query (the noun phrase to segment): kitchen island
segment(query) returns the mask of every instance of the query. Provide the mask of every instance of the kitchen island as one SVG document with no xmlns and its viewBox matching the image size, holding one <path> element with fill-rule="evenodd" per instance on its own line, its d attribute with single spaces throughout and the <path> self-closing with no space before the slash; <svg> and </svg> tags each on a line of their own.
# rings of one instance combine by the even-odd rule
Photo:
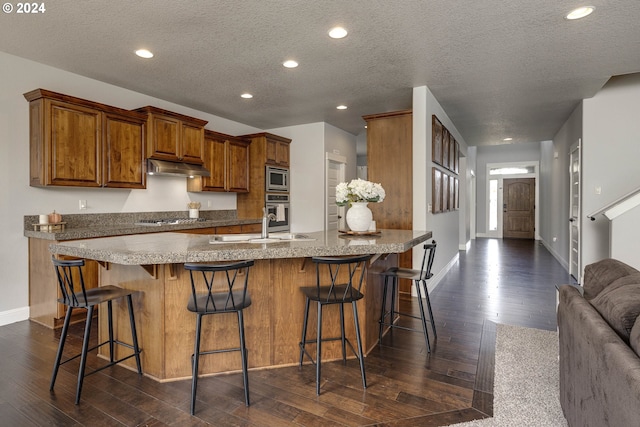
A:
<svg viewBox="0 0 640 427">
<path fill-rule="evenodd" d="M 144 374 L 160 381 L 190 378 L 196 317 L 185 308 L 191 291 L 189 275 L 183 268 L 184 262 L 211 262 L 248 259 L 257 260 L 250 272 L 249 289 L 253 304 L 245 311 L 245 328 L 250 369 L 290 365 L 298 363 L 300 337 L 305 300 L 298 287 L 315 285 L 315 267 L 309 257 L 373 254 L 363 291 L 365 298 L 358 303 L 359 314 L 365 351 L 376 345 L 378 336 L 378 321 L 382 296 L 382 278 L 376 273 L 397 264 L 397 255 L 430 239 L 431 231 L 381 230 L 379 234 L 370 236 L 349 236 L 335 231 L 307 233 L 308 239 L 259 243 L 237 242 L 210 243 L 211 236 L 176 233 L 160 233 L 109 237 L 51 244 L 50 251 L 55 254 L 96 260 L 100 265 L 99 280 L 101 286 L 114 285 L 139 291 L 134 297 L 139 342 L 142 348 L 142 365 Z M 203 320 L 203 348 L 238 345 L 236 317 L 230 316 L 212 316 Z M 238 370 L 240 366 L 239 353 L 222 353 L 202 359 L 200 372 L 205 374 Z M 126 304 L 114 306 L 116 334 L 125 341 L 130 336 Z M 339 334 L 339 314 L 336 307 L 329 307 L 325 319 L 329 321 L 323 329 L 327 336 Z M 323 345 L 323 359 L 340 358 L 341 354 L 339 342 Z M 347 336 L 354 337 L 352 315 L 346 310 Z M 106 319 L 99 318 L 99 335 L 106 335 Z"/>
</svg>

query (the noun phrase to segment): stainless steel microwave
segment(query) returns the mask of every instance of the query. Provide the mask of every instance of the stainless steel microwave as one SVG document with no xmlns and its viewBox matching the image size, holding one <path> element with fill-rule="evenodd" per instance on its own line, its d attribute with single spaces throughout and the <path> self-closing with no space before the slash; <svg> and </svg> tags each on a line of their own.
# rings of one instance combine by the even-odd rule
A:
<svg viewBox="0 0 640 427">
<path fill-rule="evenodd" d="M 270 166 L 266 166 L 266 192 L 289 192 L 289 170 Z"/>
</svg>

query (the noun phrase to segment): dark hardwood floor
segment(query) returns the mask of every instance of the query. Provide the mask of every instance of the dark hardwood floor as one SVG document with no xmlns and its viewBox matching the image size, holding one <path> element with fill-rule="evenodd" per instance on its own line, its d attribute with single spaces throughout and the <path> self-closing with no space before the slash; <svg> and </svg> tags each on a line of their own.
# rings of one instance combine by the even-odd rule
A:
<svg viewBox="0 0 640 427">
<path fill-rule="evenodd" d="M 54 393 L 50 393 L 48 387 L 59 334 L 28 320 L 0 327 L 0 425 L 15 426 L 138 426 L 190 426 L 209 425 L 272 426 L 295 425 L 320 426 L 338 425 L 355 426 L 436 426 L 486 417 L 492 413 L 492 362 L 494 329 L 488 321 L 552 330 L 556 329 L 556 283 L 570 283 L 570 276 L 542 245 L 534 241 L 477 239 L 467 253 L 461 252 L 459 260 L 430 295 L 439 334 L 432 353 L 427 354 L 422 334 L 399 330 L 385 336 L 382 343 L 366 357 L 368 388 L 363 391 L 357 361 L 323 363 L 322 395 L 315 395 L 315 371 L 312 365 L 250 371 L 251 405 L 248 409 L 244 404 L 241 374 L 232 374 L 206 378 L 199 381 L 196 417 L 189 416 L 190 380 L 158 383 L 121 367 L 110 368 L 86 378 L 80 405 L 74 405 L 77 362 L 72 362 L 61 367 Z M 79 350 L 82 327 L 75 326 L 67 350 Z M 402 301 L 403 309 L 418 311 L 414 301 Z M 88 363 L 94 367 L 102 361 L 92 357 Z"/>
</svg>

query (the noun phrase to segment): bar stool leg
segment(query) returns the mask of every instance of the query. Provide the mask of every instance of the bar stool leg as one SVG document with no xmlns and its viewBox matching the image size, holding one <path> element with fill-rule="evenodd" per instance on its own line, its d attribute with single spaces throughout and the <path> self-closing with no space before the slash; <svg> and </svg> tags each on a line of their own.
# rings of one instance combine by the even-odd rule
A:
<svg viewBox="0 0 640 427">
<path fill-rule="evenodd" d="M 78 375 L 78 380 L 76 397 L 75 404 L 78 405 L 79 403 L 83 384 L 85 368 L 86 368 L 86 362 L 89 345 L 91 326 L 94 308 L 92 305 L 87 308 L 87 315 L 82 348 L 80 365 Z"/>
<path fill-rule="evenodd" d="M 345 319 L 344 310 L 344 304 L 340 304 L 340 311 L 341 333 L 341 338 L 342 352 L 343 364 L 347 365 L 346 364 L 346 343 L 345 324 L 344 317 Z"/>
<path fill-rule="evenodd" d="M 309 312 L 310 304 L 310 300 L 306 297 L 305 312 L 303 323 L 302 334 L 300 344 L 301 349 L 300 350 L 300 358 L 299 365 L 302 366 L 304 353 L 305 349 L 307 329 Z"/>
<path fill-rule="evenodd" d="M 435 321 L 433 315 L 430 299 L 426 282 L 424 282 L 425 284 L 425 294 L 428 311 L 433 332 L 434 336 L 434 340 L 437 336 Z"/>
<path fill-rule="evenodd" d="M 384 280 L 382 300 L 382 305 L 380 317 L 379 334 L 379 344 L 381 344 L 383 333 L 384 326 L 386 315 L 386 302 L 387 298 L 388 280 L 389 276 L 385 276 Z"/>
<path fill-rule="evenodd" d="M 321 367 L 321 361 L 322 325 L 322 305 L 319 301 L 317 304 L 318 308 L 317 323 L 317 334 L 316 369 L 316 389 L 317 395 L 320 395 L 320 389 Z"/>
<path fill-rule="evenodd" d="M 245 402 L 246 406 L 250 406 L 249 395 L 248 370 L 247 357 L 247 353 L 245 344 L 244 325 L 243 318 L 243 314 L 242 310 L 238 310 L 238 320 L 240 340 L 240 347 L 241 359 L 243 374 L 243 382 L 244 386 Z"/>
<path fill-rule="evenodd" d="M 357 342 L 358 350 L 358 356 L 360 364 L 360 367 L 363 384 L 363 388 L 367 388 L 365 370 L 363 355 L 363 351 L 360 331 L 358 313 L 356 300 L 352 302 L 354 317 L 354 321 L 355 325 Z"/>
<path fill-rule="evenodd" d="M 191 409 L 191 415 L 194 415 L 195 408 L 196 396 L 199 363 L 200 343 L 201 331 L 202 315 L 198 313 L 196 320 L 196 331 L 194 353 L 192 357 L 192 386 Z"/>
<path fill-rule="evenodd" d="M 50 383 L 50 391 L 53 391 L 61 361 L 65 344 L 71 317 L 72 311 L 72 307 L 68 306 L 63 325 L 63 329 L 62 329 L 57 353 Z"/>
<path fill-rule="evenodd" d="M 415 280 L 416 290 L 420 312 L 420 318 L 426 343 L 428 353 L 432 352 L 431 351 L 429 339 L 427 326 L 425 318 L 425 314 L 424 307 L 422 299 L 421 280 Z"/>
<path fill-rule="evenodd" d="M 391 300 L 390 315 L 390 319 L 389 323 L 394 325 L 395 319 L 395 314 L 396 296 L 398 280 L 397 276 L 393 276 L 391 280 L 392 281 Z M 391 332 L 393 329 L 393 327 L 391 327 Z"/>
<path fill-rule="evenodd" d="M 108 315 L 108 325 L 109 347 L 109 357 L 110 363 L 113 363 L 115 359 L 114 360 L 115 345 L 114 340 L 113 325 L 112 302 L 111 300 L 107 301 Z"/>
<path fill-rule="evenodd" d="M 138 344 L 137 333 L 135 324 L 135 320 L 133 308 L 132 296 L 128 294 L 127 299 L 131 330 L 133 347 L 134 348 L 136 364 L 137 366 L 138 374 L 142 374 L 140 355 L 139 345 Z"/>
</svg>

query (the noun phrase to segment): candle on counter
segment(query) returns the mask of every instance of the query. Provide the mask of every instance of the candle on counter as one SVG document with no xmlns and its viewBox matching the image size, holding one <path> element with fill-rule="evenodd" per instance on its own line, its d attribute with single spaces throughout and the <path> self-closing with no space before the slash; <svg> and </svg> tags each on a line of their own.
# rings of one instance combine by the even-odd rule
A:
<svg viewBox="0 0 640 427">
<path fill-rule="evenodd" d="M 48 218 L 48 214 L 40 214 L 39 217 L 39 224 L 48 224 L 49 222 Z"/>
</svg>

